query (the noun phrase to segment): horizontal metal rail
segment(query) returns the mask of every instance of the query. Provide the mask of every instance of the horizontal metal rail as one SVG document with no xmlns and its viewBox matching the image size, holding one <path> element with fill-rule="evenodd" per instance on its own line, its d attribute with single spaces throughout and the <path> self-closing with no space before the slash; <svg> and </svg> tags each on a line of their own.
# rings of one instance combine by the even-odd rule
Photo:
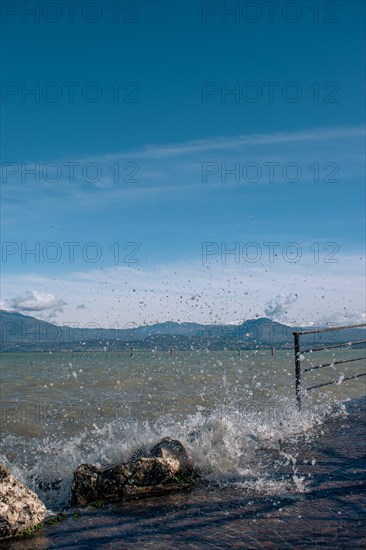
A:
<svg viewBox="0 0 366 550">
<path fill-rule="evenodd" d="M 310 367 L 302 370 L 302 374 L 308 372 L 322 368 L 339 364 L 362 360 L 366 359 L 366 357 L 362 357 L 360 358 L 354 358 L 346 360 L 341 360 L 315 366 Z"/>
<path fill-rule="evenodd" d="M 313 389 L 322 387 L 324 386 L 338 384 L 339 382 L 339 380 L 336 381 L 328 382 L 315 385 L 305 389 L 308 391 L 309 391 Z M 353 376 L 343 378 L 341 381 L 341 382 L 345 381 L 350 380 L 361 377 L 366 376 L 366 373 L 360 373 L 362 374 L 357 374 Z"/>
<path fill-rule="evenodd" d="M 345 343 L 317 348 L 310 348 L 305 350 L 301 350 L 301 354 L 307 353 L 320 351 L 337 348 L 346 347 L 352 347 L 352 346 L 357 344 L 366 343 L 366 340 L 362 340 L 353 342 L 347 343 Z"/>
<path fill-rule="evenodd" d="M 312 334 L 326 332 L 337 330 L 354 328 L 358 328 L 365 327 L 366 323 L 361 323 L 363 324 L 348 325 L 344 326 L 340 326 L 322 329 L 319 329 L 311 331 L 294 331 L 293 334 L 303 335 L 308 334 Z"/>
<path fill-rule="evenodd" d="M 332 331 L 357 328 L 366 327 L 366 323 L 342 326 L 308 331 L 293 331 L 294 340 L 295 362 L 295 387 L 297 404 L 299 409 L 301 410 L 301 398 L 302 394 L 301 385 L 301 374 L 322 368 L 329 367 L 339 364 L 343 364 L 351 362 L 363 360 L 365 357 L 340 360 L 313 366 L 303 370 L 301 370 L 301 359 L 300 336 L 303 335 L 315 334 Z M 306 349 L 301 353 L 306 353 L 344 347 L 350 348 L 352 345 L 365 343 L 366 340 L 360 340 L 355 342 L 350 342 L 313 349 Z M 305 389 L 309 390 L 338 383 L 338 381 L 332 381 L 314 385 Z M 340 379 L 340 381 L 346 381 L 361 377 L 366 375 L 366 373 L 362 373 Z"/>
</svg>

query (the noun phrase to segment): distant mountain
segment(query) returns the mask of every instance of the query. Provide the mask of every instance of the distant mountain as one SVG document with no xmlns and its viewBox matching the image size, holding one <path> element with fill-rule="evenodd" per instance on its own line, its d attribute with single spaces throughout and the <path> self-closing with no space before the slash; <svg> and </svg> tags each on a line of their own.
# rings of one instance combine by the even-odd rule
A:
<svg viewBox="0 0 366 550">
<path fill-rule="evenodd" d="M 60 326 L 22 314 L 0 310 L 0 336 L 2 351 L 26 351 L 71 350 L 76 351 L 99 350 L 159 349 L 163 350 L 171 348 L 184 350 L 195 349 L 222 349 L 293 348 L 293 330 L 311 330 L 311 328 L 292 327 L 264 318 L 246 321 L 239 325 L 203 325 L 196 323 L 187 323 L 167 322 L 124 329 L 110 328 L 84 328 L 68 326 Z M 366 329 L 353 329 L 301 336 L 302 346 L 320 346 L 366 339 Z"/>
</svg>

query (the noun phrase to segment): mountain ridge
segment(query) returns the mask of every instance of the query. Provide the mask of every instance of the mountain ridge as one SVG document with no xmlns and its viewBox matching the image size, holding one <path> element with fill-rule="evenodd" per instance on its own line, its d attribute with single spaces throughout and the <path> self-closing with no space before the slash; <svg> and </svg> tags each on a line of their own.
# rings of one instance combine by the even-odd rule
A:
<svg viewBox="0 0 366 550">
<path fill-rule="evenodd" d="M 217 324 L 219 325 L 169 321 L 126 328 L 81 327 L 65 325 L 61 326 L 25 314 L 0 310 L 0 338 L 2 351 L 38 351 L 63 350 L 67 351 L 108 350 L 121 351 L 131 349 L 149 349 L 154 348 L 164 350 L 172 348 L 179 349 L 222 349 L 293 348 L 293 331 L 298 330 L 311 330 L 315 327 L 291 327 L 265 317 L 247 320 L 240 324 Z M 366 339 L 366 329 L 348 329 L 343 331 L 342 337 L 337 337 L 337 331 L 303 336 L 302 343 L 308 345 L 326 345 Z"/>
</svg>

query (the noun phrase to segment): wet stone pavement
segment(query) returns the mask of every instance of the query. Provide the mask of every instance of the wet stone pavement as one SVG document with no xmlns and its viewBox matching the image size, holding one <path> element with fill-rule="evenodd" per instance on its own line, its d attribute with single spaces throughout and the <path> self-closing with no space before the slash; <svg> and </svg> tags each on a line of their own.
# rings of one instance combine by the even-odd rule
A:
<svg viewBox="0 0 366 550">
<path fill-rule="evenodd" d="M 74 509 L 66 512 L 66 519 L 55 525 L 46 525 L 43 529 L 20 540 L 0 544 L 0 549 L 85 549 L 90 548 L 113 549 L 193 549 L 318 548 L 345 549 L 366 548 L 365 494 L 366 486 L 366 459 L 365 455 L 366 435 L 366 399 L 347 404 L 348 416 L 339 418 L 331 418 L 318 428 L 319 436 L 311 441 L 300 441 L 295 451 L 291 447 L 291 456 L 297 455 L 297 477 L 308 479 L 305 492 L 288 491 L 272 496 L 261 496 L 258 492 L 250 494 L 241 487 L 221 489 L 202 485 L 187 493 L 162 498 L 108 505 L 99 509 Z M 289 474 L 289 465 L 283 464 L 275 474 L 279 476 Z"/>
</svg>

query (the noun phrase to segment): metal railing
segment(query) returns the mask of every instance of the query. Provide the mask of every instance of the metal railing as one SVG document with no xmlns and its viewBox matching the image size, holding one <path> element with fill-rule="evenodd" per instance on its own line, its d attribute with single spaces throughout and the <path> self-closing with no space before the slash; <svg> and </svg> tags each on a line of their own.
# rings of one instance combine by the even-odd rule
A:
<svg viewBox="0 0 366 550">
<path fill-rule="evenodd" d="M 362 324 L 341 326 L 310 331 L 297 331 L 293 332 L 294 338 L 295 364 L 295 387 L 297 404 L 299 409 L 301 409 L 302 403 L 302 394 L 303 390 L 301 386 L 301 374 L 327 367 L 333 367 L 334 365 L 363 360 L 366 357 L 360 357 L 342 360 L 340 360 L 313 366 L 302 370 L 301 367 L 301 355 L 307 353 L 345 347 L 350 348 L 354 345 L 366 343 L 366 340 L 360 340 L 353 342 L 344 343 L 316 348 L 312 348 L 301 350 L 300 345 L 300 336 L 305 335 L 327 332 L 338 330 L 356 328 L 366 327 L 366 323 Z M 313 389 L 337 383 L 338 379 L 333 381 L 317 384 L 304 389 L 308 391 Z M 343 378 L 342 381 L 345 381 L 366 376 L 366 372 Z"/>
</svg>

